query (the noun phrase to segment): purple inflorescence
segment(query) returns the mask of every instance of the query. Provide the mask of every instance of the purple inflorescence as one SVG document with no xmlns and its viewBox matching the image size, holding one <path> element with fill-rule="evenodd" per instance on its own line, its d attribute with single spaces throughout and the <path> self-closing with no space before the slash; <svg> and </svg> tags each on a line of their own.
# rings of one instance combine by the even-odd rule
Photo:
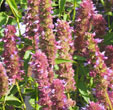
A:
<svg viewBox="0 0 113 110">
<path fill-rule="evenodd" d="M 34 44 L 36 50 L 38 47 L 39 34 L 38 30 L 39 32 L 39 8 L 40 0 L 28 0 L 28 8 L 27 13 L 25 17 L 26 29 L 26 33 L 25 33 L 27 38 L 32 40 L 33 42 L 33 46 Z"/>
<path fill-rule="evenodd" d="M 46 55 L 45 54 L 40 51 L 42 50 L 38 50 L 33 56 L 33 60 L 32 64 L 34 65 L 33 68 L 33 72 L 35 75 L 36 81 L 38 82 L 39 86 L 38 85 L 39 93 L 39 102 L 38 102 L 43 108 L 43 110 L 67 110 L 68 105 L 67 103 L 67 99 L 64 93 L 64 87 L 61 80 L 57 79 L 54 79 L 52 83 L 49 82 L 48 73 L 48 66 L 49 66 Z"/>
<path fill-rule="evenodd" d="M 58 43 L 57 43 L 59 48 L 60 45 L 60 49 L 58 49 L 59 57 L 60 58 L 65 59 L 72 60 L 72 54 L 74 50 L 73 42 L 71 34 L 72 31 L 69 25 L 66 21 L 58 20 L 57 24 L 58 24 L 56 28 L 57 28 L 57 35 Z M 67 92 L 72 91 L 76 90 L 75 89 L 74 73 L 74 71 L 72 67 L 72 63 L 70 62 L 66 62 L 68 63 L 59 64 L 59 69 L 57 73 L 59 74 L 59 78 L 63 79 L 64 81 L 65 79 L 65 84 L 66 82 L 65 87 Z"/>
<path fill-rule="evenodd" d="M 0 62 L 0 97 L 6 94 L 8 90 L 8 79 L 5 68 L 3 66 L 2 62 Z"/>
<path fill-rule="evenodd" d="M 106 108 L 108 105 L 108 107 L 112 106 L 110 105 L 111 101 L 108 95 L 109 90 L 108 89 L 109 87 L 110 89 L 112 84 L 111 80 L 113 75 L 113 71 L 109 69 L 106 65 L 104 61 L 105 59 L 104 53 L 101 53 L 97 44 L 97 43 L 94 38 L 94 34 L 88 33 L 87 32 L 85 39 L 86 37 L 87 43 L 87 44 L 89 52 L 89 56 L 91 60 L 91 65 L 94 67 L 92 71 L 95 71 L 93 72 L 94 74 L 94 80 L 96 84 L 96 96 L 98 100 L 98 102 L 104 104 Z M 110 102 L 108 101 L 109 99 L 110 101 Z"/>
<path fill-rule="evenodd" d="M 105 47 L 105 55 L 107 56 L 107 60 L 106 58 L 105 62 L 109 68 L 110 67 L 112 70 L 113 68 L 113 45 L 109 45 Z"/>
<path fill-rule="evenodd" d="M 48 77 L 48 73 L 47 69 L 49 65 L 48 64 L 47 58 L 45 54 L 40 51 L 42 50 L 37 50 L 35 54 L 33 56 L 33 63 L 32 61 L 33 67 L 33 72 L 37 81 L 39 85 L 38 87 L 39 91 L 39 101 L 38 103 L 45 108 L 42 109 L 47 110 L 51 110 L 52 102 L 51 103 L 50 95 L 49 95 L 51 91 L 50 86 L 50 85 Z"/>
<path fill-rule="evenodd" d="M 55 62 L 54 62 L 56 55 L 56 44 L 55 46 L 56 42 L 55 37 L 53 33 L 54 24 L 53 26 L 53 24 L 51 12 L 52 8 L 51 4 L 51 0 L 41 0 L 40 4 L 39 5 L 39 12 L 40 26 L 39 30 L 40 36 L 40 43 L 39 45 L 42 50 L 47 56 L 48 61 L 49 65 L 50 66 L 54 65 Z"/>
<path fill-rule="evenodd" d="M 64 92 L 65 89 L 61 80 L 57 79 L 54 79 L 52 85 L 51 84 L 52 92 L 52 98 L 51 98 L 53 103 L 52 108 L 52 110 L 68 110 L 68 103 L 67 98 Z"/>
<path fill-rule="evenodd" d="M 102 38 L 103 36 L 104 34 L 105 36 L 106 26 L 106 22 L 102 15 L 100 14 L 94 14 L 93 17 L 93 21 L 94 31 L 96 35 L 95 37 L 98 38 Z"/>
<path fill-rule="evenodd" d="M 98 104 L 100 103 L 90 102 L 88 106 L 87 106 L 85 110 L 106 110 L 103 105 Z"/>
<path fill-rule="evenodd" d="M 91 0 L 83 0 L 83 1 L 80 5 L 80 7 L 77 14 L 77 19 L 75 25 L 76 23 L 75 34 L 77 37 L 75 40 L 75 47 L 76 51 L 81 52 L 86 51 L 84 49 L 85 45 L 84 38 L 85 33 L 91 30 L 92 28 L 92 24 L 93 20 L 92 22 L 93 14 L 97 13 L 95 12 L 95 8 Z"/>
<path fill-rule="evenodd" d="M 6 67 L 7 74 L 10 79 L 14 79 L 13 80 L 17 78 L 17 79 L 19 78 L 20 80 L 20 76 L 23 74 L 21 70 L 20 69 L 21 65 L 20 58 L 19 59 L 18 51 L 16 45 L 16 41 L 17 37 L 15 36 L 16 30 L 14 26 L 9 25 L 6 27 L 5 34 L 5 35 L 3 39 L 4 43 L 4 50 L 3 55 L 4 59 L 4 63 Z"/>
</svg>

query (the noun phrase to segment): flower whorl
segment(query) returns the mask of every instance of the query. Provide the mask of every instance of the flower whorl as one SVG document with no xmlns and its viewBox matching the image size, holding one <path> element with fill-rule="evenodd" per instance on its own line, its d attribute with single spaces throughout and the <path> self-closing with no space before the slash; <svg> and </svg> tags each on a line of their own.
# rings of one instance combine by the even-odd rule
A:
<svg viewBox="0 0 113 110">
<path fill-rule="evenodd" d="M 6 66 L 6 70 L 8 77 L 12 79 L 19 78 L 18 76 L 22 75 L 22 73 L 20 69 L 21 65 L 21 62 L 18 60 L 20 59 L 18 55 L 18 51 L 16 45 L 16 41 L 17 37 L 15 36 L 16 30 L 14 26 L 8 25 L 5 31 L 5 35 L 3 39 L 4 43 L 4 53 L 3 51 L 4 62 Z"/>
<path fill-rule="evenodd" d="M 87 33 L 85 37 L 87 41 L 88 51 L 89 49 L 89 58 L 90 56 L 92 66 L 94 66 L 94 68 L 93 69 L 96 74 L 95 78 L 94 79 L 96 83 L 96 96 L 99 102 L 100 103 L 104 103 L 105 105 L 105 107 L 110 106 L 108 102 L 108 88 L 111 82 L 112 81 L 110 81 L 113 74 L 113 70 L 112 72 L 109 68 L 108 69 L 104 61 L 106 57 L 105 57 L 103 53 L 101 53 L 97 44 L 97 42 L 94 38 L 94 35 L 90 33 Z"/>
<path fill-rule="evenodd" d="M 59 57 L 60 58 L 65 59 L 72 60 L 72 54 L 74 50 L 73 46 L 73 42 L 71 34 L 71 30 L 72 31 L 69 25 L 66 21 L 58 20 L 57 29 L 57 35 L 58 43 L 58 47 L 60 47 L 60 49 L 58 49 Z M 67 62 L 69 63 L 59 64 L 59 69 L 58 73 L 60 78 L 65 80 L 66 82 L 66 87 L 65 85 L 66 91 L 70 92 L 68 91 L 74 91 L 75 89 L 74 73 L 74 71 L 72 67 L 72 63 L 71 62 Z"/>
<path fill-rule="evenodd" d="M 95 12 L 95 8 L 91 0 L 83 0 L 83 1 L 80 5 L 80 7 L 77 14 L 77 19 L 75 25 L 76 23 L 75 34 L 77 37 L 75 40 L 75 47 L 76 51 L 81 52 L 85 50 L 83 50 L 85 46 L 84 38 L 85 32 L 87 32 L 91 30 L 92 28 L 92 22 L 93 14 L 97 13 Z"/>
<path fill-rule="evenodd" d="M 5 95 L 8 90 L 8 77 L 7 77 L 5 68 L 4 68 L 2 63 L 0 61 L 0 97 L 4 95 Z"/>
<path fill-rule="evenodd" d="M 53 30 L 54 26 L 52 22 L 54 21 L 52 21 L 51 8 L 52 10 L 51 4 L 51 0 L 41 0 L 40 4 L 39 5 L 39 10 L 40 26 L 39 31 L 41 36 L 40 37 L 40 49 L 42 49 L 42 50 L 47 56 L 48 62 L 50 66 L 53 65 L 54 65 L 54 61 L 56 56 L 56 44 L 55 46 L 56 42 L 55 37 L 53 33 Z"/>
<path fill-rule="evenodd" d="M 53 105 L 52 106 L 52 110 L 68 110 L 68 102 L 66 96 L 64 92 L 65 89 L 63 84 L 61 80 L 57 79 L 54 79 L 52 85 L 51 84 L 52 91 L 52 95 L 53 95 L 51 99 L 52 99 Z"/>
<path fill-rule="evenodd" d="M 98 38 L 102 38 L 103 36 L 104 34 L 105 36 L 106 26 L 106 22 L 102 15 L 100 14 L 94 14 L 93 17 L 93 21 L 94 31 L 96 35 L 95 37 Z"/>
<path fill-rule="evenodd" d="M 37 81 L 39 85 L 38 88 L 40 92 L 39 94 L 39 98 L 40 98 L 38 103 L 42 106 L 45 108 L 43 109 L 50 110 L 51 110 L 52 103 L 49 95 L 51 91 L 50 86 L 50 85 L 48 77 L 48 73 L 47 69 L 49 65 L 48 64 L 47 58 L 45 54 L 40 51 L 42 50 L 37 50 L 35 54 L 33 56 L 33 61 L 32 63 L 34 66 L 33 72 L 35 76 L 36 80 Z"/>
<path fill-rule="evenodd" d="M 39 32 L 39 8 L 40 0 L 28 0 L 28 10 L 26 16 L 25 15 L 25 20 L 24 20 L 26 24 L 26 36 L 28 39 L 32 39 L 33 41 L 31 42 L 35 43 L 32 45 L 35 45 L 35 49 L 39 48 L 38 47 L 39 34 L 38 30 Z"/>
</svg>

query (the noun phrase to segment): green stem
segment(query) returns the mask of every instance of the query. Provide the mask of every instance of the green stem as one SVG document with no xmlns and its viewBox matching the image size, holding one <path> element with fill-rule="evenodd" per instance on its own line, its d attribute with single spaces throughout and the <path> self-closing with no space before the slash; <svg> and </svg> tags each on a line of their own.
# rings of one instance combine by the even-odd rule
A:
<svg viewBox="0 0 113 110">
<path fill-rule="evenodd" d="M 3 110 L 5 110 L 6 100 L 7 97 L 14 86 L 14 83 L 8 91 L 4 98 L 3 106 Z"/>
<path fill-rule="evenodd" d="M 16 19 L 17 23 L 19 32 L 19 36 L 21 36 L 21 32 L 19 23 L 19 19 L 17 17 Z"/>
<path fill-rule="evenodd" d="M 110 109 L 111 110 L 113 110 L 113 107 L 110 100 L 106 89 L 105 90 L 106 102 L 108 102 Z"/>
<path fill-rule="evenodd" d="M 35 110 L 39 110 L 39 106 L 37 102 L 38 102 L 38 87 L 37 89 L 38 86 L 36 81 L 35 84 L 35 96 L 36 94 L 35 101 Z"/>
<path fill-rule="evenodd" d="M 76 10 L 75 9 L 77 5 L 77 4 L 76 0 L 74 0 L 74 4 L 73 11 L 73 23 L 75 20 Z"/>
<path fill-rule="evenodd" d="M 17 81 L 16 80 L 16 84 L 19 94 L 21 100 L 24 108 L 22 109 L 25 110 L 26 110 L 26 106 L 23 99 L 20 88 Z"/>
</svg>

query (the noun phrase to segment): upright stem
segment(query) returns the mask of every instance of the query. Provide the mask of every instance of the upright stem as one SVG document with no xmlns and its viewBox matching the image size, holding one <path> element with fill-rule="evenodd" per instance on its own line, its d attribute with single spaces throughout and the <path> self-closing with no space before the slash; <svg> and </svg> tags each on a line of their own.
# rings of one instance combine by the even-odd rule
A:
<svg viewBox="0 0 113 110">
<path fill-rule="evenodd" d="M 23 99 L 20 88 L 17 81 L 16 80 L 16 84 L 19 94 L 20 98 L 24 107 L 23 110 L 26 110 L 26 106 Z"/>
<path fill-rule="evenodd" d="M 39 106 L 37 102 L 38 102 L 38 87 L 37 89 L 38 86 L 36 81 L 35 83 L 35 96 L 36 94 L 35 103 L 35 109 L 38 110 L 39 110 Z"/>
<path fill-rule="evenodd" d="M 105 90 L 106 102 L 108 102 L 110 109 L 111 110 L 113 110 L 113 107 L 110 100 L 106 89 Z"/>
<path fill-rule="evenodd" d="M 13 84 L 7 93 L 4 97 L 3 107 L 2 105 L 3 110 L 5 110 L 5 104 L 6 106 L 5 102 L 6 104 L 6 99 L 10 92 L 14 86 L 14 84 Z"/>
</svg>

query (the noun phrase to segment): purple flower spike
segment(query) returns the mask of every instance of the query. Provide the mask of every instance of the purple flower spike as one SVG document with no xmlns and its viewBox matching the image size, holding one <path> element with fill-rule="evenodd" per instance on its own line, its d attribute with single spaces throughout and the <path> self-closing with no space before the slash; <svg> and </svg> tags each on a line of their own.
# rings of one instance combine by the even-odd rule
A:
<svg viewBox="0 0 113 110">
<path fill-rule="evenodd" d="M 20 69 L 21 65 L 20 59 L 18 55 L 18 51 L 16 45 L 16 41 L 17 37 L 15 36 L 16 30 L 14 26 L 9 25 L 7 27 L 6 26 L 5 35 L 3 39 L 4 43 L 4 53 L 3 51 L 4 62 L 6 67 L 6 71 L 9 78 L 14 80 L 19 78 L 20 79 L 19 75 L 20 76 L 23 74 Z M 16 76 L 18 77 L 15 77 Z"/>
<path fill-rule="evenodd" d="M 68 110 L 68 102 L 65 94 L 64 91 L 65 88 L 64 87 L 61 80 L 57 79 L 54 79 L 52 85 L 51 84 L 52 91 L 52 95 L 53 95 L 51 99 L 52 99 L 53 105 L 52 106 L 52 110 Z"/>
<path fill-rule="evenodd" d="M 7 77 L 5 68 L 4 68 L 2 63 L 0 61 L 0 97 L 6 94 L 8 90 L 8 77 Z"/>
<path fill-rule="evenodd" d="M 92 22 L 93 18 L 92 20 L 94 14 L 96 13 L 95 10 L 94 6 L 91 0 L 83 0 L 83 1 L 80 5 L 80 7 L 77 14 L 77 19 L 75 25 L 76 25 L 75 34 L 77 37 L 75 40 L 75 47 L 76 51 L 83 52 L 85 47 L 84 37 L 85 33 L 86 32 L 90 31 L 92 28 Z"/>
<path fill-rule="evenodd" d="M 54 24 L 53 26 L 53 24 L 51 12 L 52 8 L 51 4 L 51 0 L 41 0 L 40 4 L 39 5 L 39 11 L 40 25 L 39 32 L 41 36 L 40 37 L 40 47 L 38 48 L 42 49 L 42 50 L 47 56 L 48 61 L 49 65 L 50 66 L 54 65 L 55 62 L 54 62 L 56 55 L 56 44 L 55 46 L 56 42 L 55 37 L 53 33 Z"/>
<path fill-rule="evenodd" d="M 112 79 L 113 75 L 113 71 L 110 70 L 106 65 L 104 61 L 105 58 L 103 53 L 101 53 L 97 44 L 97 42 L 94 38 L 94 35 L 90 33 L 87 33 L 85 37 L 86 41 L 87 39 L 87 44 L 89 52 L 89 57 L 91 58 L 89 58 L 91 61 L 91 65 L 94 66 L 93 70 L 91 70 L 90 75 L 92 75 L 94 78 L 94 80 L 96 84 L 96 96 L 98 100 L 98 102 L 105 105 L 105 109 L 106 108 L 111 106 L 109 102 L 108 104 L 108 98 L 112 103 L 112 99 L 111 101 L 109 96 L 107 96 L 109 91 L 108 88 L 111 88 L 112 90 L 112 86 L 111 86 L 113 83 Z"/>
<path fill-rule="evenodd" d="M 56 28 L 57 29 L 57 33 L 58 45 L 59 47 L 60 45 L 61 49 L 58 49 L 59 57 L 60 58 L 65 59 L 72 60 L 72 56 L 74 49 L 73 42 L 71 34 L 72 33 L 72 29 L 70 27 L 68 22 L 60 20 L 58 20 L 57 23 L 58 24 Z M 72 67 L 72 63 L 70 62 L 66 62 L 68 63 L 59 64 L 59 69 L 57 73 L 59 76 L 59 78 L 63 79 L 65 82 L 65 86 L 66 92 L 74 91 L 76 89 L 75 85 L 74 76 L 74 71 Z"/>
<path fill-rule="evenodd" d="M 38 102 L 42 107 L 43 105 L 43 110 L 51 110 L 52 103 L 50 97 L 50 91 L 51 93 L 50 85 L 48 77 L 48 73 L 47 69 L 49 65 L 48 64 L 47 58 L 45 54 L 40 51 L 42 50 L 38 50 L 33 56 L 33 63 L 32 61 L 33 68 L 33 72 L 35 76 L 36 80 L 39 85 L 38 88 L 40 92 L 39 93 L 39 102 Z"/>
<path fill-rule="evenodd" d="M 27 13 L 25 17 L 24 21 L 26 25 L 26 30 L 25 34 L 27 38 L 32 40 L 33 44 L 35 47 L 35 49 L 38 49 L 38 42 L 37 42 L 39 39 L 39 31 L 38 33 L 39 29 L 39 6 L 40 0 L 28 0 L 28 8 Z"/>
</svg>

